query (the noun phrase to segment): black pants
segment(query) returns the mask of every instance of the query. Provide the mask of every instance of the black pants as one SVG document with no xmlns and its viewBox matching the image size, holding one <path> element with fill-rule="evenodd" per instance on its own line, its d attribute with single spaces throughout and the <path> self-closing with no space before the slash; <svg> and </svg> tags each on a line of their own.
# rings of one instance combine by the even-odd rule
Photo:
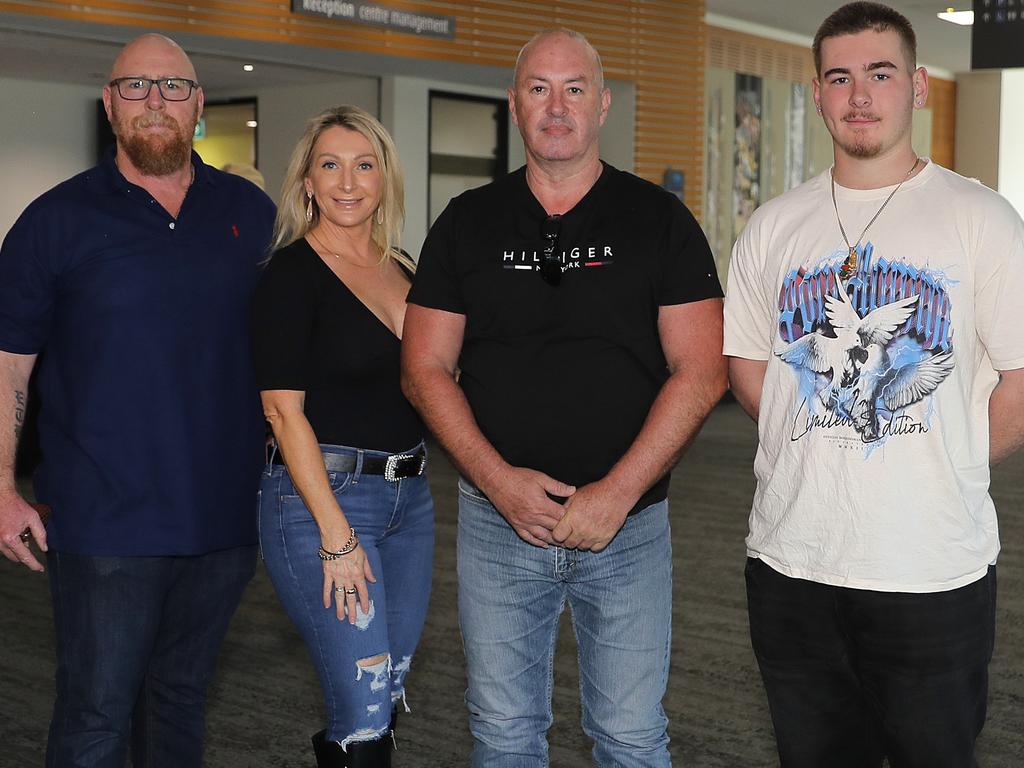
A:
<svg viewBox="0 0 1024 768">
<path fill-rule="evenodd" d="M 746 578 L 752 643 L 763 677 L 783 768 L 879 768 L 885 755 L 893 768 L 969 768 L 974 765 L 974 744 L 985 723 L 988 671 L 994 640 L 996 577 L 994 566 L 979 581 L 951 591 L 921 594 L 880 592 L 836 587 L 784 576 L 757 559 L 747 559 Z"/>
</svg>

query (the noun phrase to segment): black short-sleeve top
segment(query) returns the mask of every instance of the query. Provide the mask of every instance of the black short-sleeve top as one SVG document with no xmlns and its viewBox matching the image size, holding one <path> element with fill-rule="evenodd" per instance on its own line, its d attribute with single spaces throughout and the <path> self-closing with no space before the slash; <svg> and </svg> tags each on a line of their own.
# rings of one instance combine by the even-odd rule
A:
<svg viewBox="0 0 1024 768">
<path fill-rule="evenodd" d="M 400 339 L 350 291 L 303 238 L 274 252 L 259 282 L 253 303 L 252 344 L 257 384 L 260 390 L 295 390 L 305 392 L 304 411 L 319 442 L 397 453 L 419 444 L 425 431 L 419 416 L 405 398 L 400 389 Z"/>
<path fill-rule="evenodd" d="M 460 383 L 481 432 L 511 465 L 536 469 L 578 487 L 602 478 L 632 445 L 669 373 L 660 337 L 659 308 L 722 297 L 711 251 L 698 223 L 677 197 L 646 181 L 607 165 L 586 196 L 561 217 L 555 253 L 563 272 L 559 287 L 548 285 L 538 273 L 545 241 L 542 235 L 547 214 L 527 184 L 525 168 L 453 199 L 431 228 L 422 249 L 409 303 L 465 315 L 465 331 L 459 359 Z M 641 498 L 639 508 L 666 498 L 667 475 Z"/>
</svg>

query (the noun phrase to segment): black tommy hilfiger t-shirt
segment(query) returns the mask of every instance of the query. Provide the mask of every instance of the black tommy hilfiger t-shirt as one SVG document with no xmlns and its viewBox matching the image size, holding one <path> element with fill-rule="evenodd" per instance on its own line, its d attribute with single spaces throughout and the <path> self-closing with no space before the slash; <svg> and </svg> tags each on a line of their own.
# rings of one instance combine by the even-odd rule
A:
<svg viewBox="0 0 1024 768">
<path fill-rule="evenodd" d="M 603 477 L 631 445 L 668 374 L 657 326 L 659 307 L 723 296 L 709 246 L 696 220 L 675 196 L 648 182 L 605 164 L 601 176 L 582 200 L 562 217 L 557 250 L 564 266 L 560 286 L 547 285 L 538 271 L 543 252 L 542 227 L 547 215 L 526 184 L 525 167 L 496 182 L 454 198 L 429 231 L 408 302 L 467 316 L 460 361 L 461 385 L 483 434 L 510 464 L 535 469 L 578 487 Z M 667 476 L 642 496 L 636 510 L 666 497 Z"/>
</svg>

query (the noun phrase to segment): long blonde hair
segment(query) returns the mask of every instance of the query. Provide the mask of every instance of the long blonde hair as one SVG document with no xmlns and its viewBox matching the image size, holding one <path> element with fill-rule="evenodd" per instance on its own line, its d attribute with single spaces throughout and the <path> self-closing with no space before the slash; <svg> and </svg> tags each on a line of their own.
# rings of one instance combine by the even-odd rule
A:
<svg viewBox="0 0 1024 768">
<path fill-rule="evenodd" d="M 320 214 L 315 198 L 312 205 L 313 215 L 311 221 L 306 220 L 307 197 L 304 182 L 310 171 L 315 143 L 326 129 L 337 126 L 356 131 L 369 141 L 377 158 L 382 180 L 381 199 L 372 221 L 371 239 L 381 252 L 382 264 L 391 258 L 415 272 L 415 262 L 398 247 L 404 220 L 404 178 L 393 139 L 378 120 L 361 108 L 351 105 L 342 105 L 324 111 L 311 119 L 292 154 L 283 184 L 275 223 L 272 250 L 277 250 L 303 237 L 318 224 Z"/>
</svg>

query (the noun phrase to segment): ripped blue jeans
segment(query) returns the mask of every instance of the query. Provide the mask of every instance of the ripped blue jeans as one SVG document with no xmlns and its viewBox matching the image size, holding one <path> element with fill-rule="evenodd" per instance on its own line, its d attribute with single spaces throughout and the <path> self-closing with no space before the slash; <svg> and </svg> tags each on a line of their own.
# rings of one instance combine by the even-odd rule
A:
<svg viewBox="0 0 1024 768">
<path fill-rule="evenodd" d="M 328 716 L 326 738 L 343 744 L 376 739 L 389 731 L 392 707 L 405 702 L 404 680 L 425 621 L 430 589 L 433 547 L 433 506 L 425 475 L 389 482 L 382 476 L 361 473 L 361 461 L 352 473 L 328 473 L 331 486 L 348 521 L 356 530 L 377 581 L 367 583 L 371 605 L 368 615 L 360 614 L 355 626 L 337 618 L 335 606 L 323 608 L 323 567 L 316 553 L 320 543 L 319 528 L 293 485 L 284 465 L 267 465 L 260 483 L 260 540 L 263 559 L 279 598 L 303 639 L 320 679 Z M 339 446 L 321 445 L 323 452 L 387 455 Z M 365 660 L 385 655 L 387 660 L 374 665 L 365 665 Z"/>
</svg>

